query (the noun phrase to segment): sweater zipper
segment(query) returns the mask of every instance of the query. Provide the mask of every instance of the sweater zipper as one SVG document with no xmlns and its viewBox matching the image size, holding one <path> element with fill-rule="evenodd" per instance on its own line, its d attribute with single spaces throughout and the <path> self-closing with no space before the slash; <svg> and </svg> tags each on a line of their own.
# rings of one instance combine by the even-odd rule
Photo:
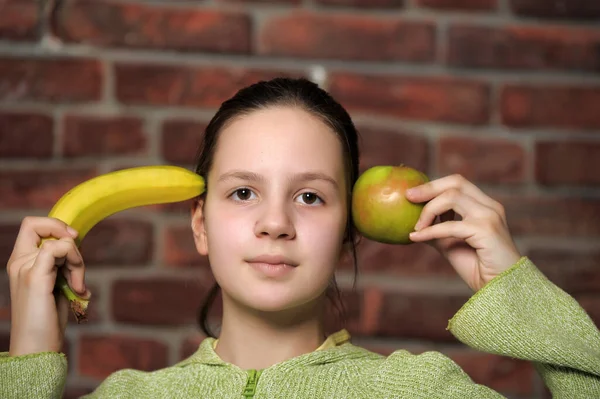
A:
<svg viewBox="0 0 600 399">
<path fill-rule="evenodd" d="M 253 398 L 255 394 L 256 386 L 259 378 L 262 372 L 262 370 L 249 370 L 247 382 L 245 388 L 243 392 L 243 396 L 246 398 Z"/>
</svg>

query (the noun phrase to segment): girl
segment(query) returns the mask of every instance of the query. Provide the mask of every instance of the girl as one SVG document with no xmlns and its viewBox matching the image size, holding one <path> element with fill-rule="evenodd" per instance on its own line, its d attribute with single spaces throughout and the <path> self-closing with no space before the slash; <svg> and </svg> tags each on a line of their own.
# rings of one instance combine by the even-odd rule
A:
<svg viewBox="0 0 600 399">
<path fill-rule="evenodd" d="M 453 361 L 436 351 L 413 355 L 401 349 L 386 357 L 353 345 L 345 329 L 325 337 L 324 322 L 326 300 L 336 289 L 334 273 L 345 254 L 354 254 L 357 240 L 350 213 L 350 191 L 358 176 L 357 134 L 349 115 L 325 92 L 307 80 L 277 79 L 245 88 L 223 104 L 207 127 L 196 171 L 207 179 L 207 192 L 195 201 L 191 214 L 191 225 L 197 251 L 208 256 L 217 285 L 210 298 L 221 289 L 223 306 L 222 322 L 218 340 L 206 324 L 207 307 L 202 310 L 203 327 L 208 336 L 193 355 L 176 365 L 152 372 L 122 370 L 114 373 L 87 397 L 186 398 L 497 398 L 501 396 L 487 387 L 475 384 Z M 427 202 L 411 240 L 430 243 L 438 249 L 475 293 L 450 321 L 449 330 L 463 343 L 480 350 L 532 361 L 555 397 L 600 398 L 600 332 L 577 302 L 546 279 L 529 259 L 520 255 L 509 233 L 503 207 L 459 175 L 436 179 L 409 192 L 411 202 Z M 84 263 L 72 239 L 77 235 L 56 219 L 27 217 L 23 222 L 8 264 L 12 305 L 11 343 L 9 352 L 0 357 L 0 397 L 30 398 L 60 397 L 68 371 L 65 356 L 60 353 L 66 321 L 66 303 L 55 304 L 52 290 L 57 270 L 55 262 L 66 258 L 65 268 L 74 289 L 89 296 L 84 283 Z M 59 238 L 38 248 L 42 236 Z M 448 220 L 453 211 L 462 216 L 460 221 Z M 433 223 L 437 215 L 443 215 L 444 223 Z"/>
</svg>

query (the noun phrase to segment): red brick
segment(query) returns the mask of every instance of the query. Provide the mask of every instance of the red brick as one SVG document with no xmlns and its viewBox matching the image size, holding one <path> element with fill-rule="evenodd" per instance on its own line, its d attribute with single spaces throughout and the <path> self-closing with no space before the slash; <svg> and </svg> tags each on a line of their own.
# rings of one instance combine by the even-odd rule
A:
<svg viewBox="0 0 600 399">
<path fill-rule="evenodd" d="M 104 379 L 114 372 L 122 369 L 129 368 L 144 371 L 153 371 L 166 367 L 168 363 L 168 347 L 162 342 L 156 340 L 118 335 L 94 336 L 85 334 L 80 337 L 79 346 L 79 375 L 95 378 L 100 380 Z"/>
<path fill-rule="evenodd" d="M 126 104 L 159 105 L 173 105 L 218 108 L 222 102 L 234 95 L 239 89 L 256 82 L 280 76 L 298 76 L 302 75 L 263 70 L 252 70 L 241 68 L 215 67 L 200 67 L 196 68 L 162 65 L 124 64 L 116 64 L 116 94 L 119 101 Z"/>
<path fill-rule="evenodd" d="M 573 239 L 580 237 L 600 237 L 600 200 L 595 199 L 548 197 L 506 195 L 504 196 L 496 196 L 497 200 L 503 204 L 506 210 L 508 222 L 513 235 L 527 235 L 568 238 Z"/>
<path fill-rule="evenodd" d="M 115 321 L 123 323 L 150 325 L 183 325 L 196 322 L 197 313 L 213 280 L 200 273 L 196 279 L 182 279 L 152 278 L 141 280 L 119 280 L 114 283 L 112 289 L 111 304 L 113 317 Z"/>
<path fill-rule="evenodd" d="M 284 4 L 297 5 L 301 4 L 302 0 L 217 0 L 218 2 L 227 3 L 240 3 L 238 4 L 250 3 L 255 4 L 253 3 L 260 4 Z"/>
<path fill-rule="evenodd" d="M 497 0 L 417 0 L 417 5 L 423 7 L 447 10 L 481 11 L 490 10 L 495 10 L 497 7 Z"/>
<path fill-rule="evenodd" d="M 103 1 L 87 2 L 69 2 L 59 9 L 57 14 L 56 35 L 65 41 L 104 46 L 181 50 L 186 51 L 197 51 L 235 53 L 249 53 L 251 44 L 251 20 L 246 14 L 209 10 L 160 7 L 140 4 L 116 4 Z"/>
<path fill-rule="evenodd" d="M 439 139 L 438 150 L 438 175 L 448 175 L 456 173 L 461 174 L 471 181 L 481 183 L 520 183 L 524 181 L 527 164 L 527 155 L 521 144 L 501 139 L 486 139 L 462 137 L 443 137 Z"/>
<path fill-rule="evenodd" d="M 333 73 L 330 80 L 330 91 L 333 96 L 351 111 L 391 116 L 410 119 L 469 124 L 486 124 L 489 119 L 490 87 L 486 84 L 473 81 L 449 78 L 369 75 L 361 75 L 349 73 Z"/>
<path fill-rule="evenodd" d="M 456 25 L 449 28 L 449 44 L 448 61 L 450 65 L 465 67 L 490 68 L 504 68 L 509 69 L 516 68 L 540 70 L 547 70 L 600 71 L 600 55 L 596 50 L 600 45 L 600 32 L 595 29 L 577 29 L 554 26 L 537 27 L 515 26 L 498 28 L 485 26 Z"/>
<path fill-rule="evenodd" d="M 337 6 L 342 6 L 364 8 L 396 8 L 403 7 L 405 2 L 404 0 L 315 0 L 319 4 Z"/>
<path fill-rule="evenodd" d="M 168 120 L 162 125 L 161 144 L 162 156 L 167 162 L 185 164 L 195 164 L 197 161 L 196 157 L 198 149 L 206 127 L 208 123 L 186 120 Z"/>
<path fill-rule="evenodd" d="M 118 266 L 140 266 L 145 265 L 152 261 L 154 242 L 154 228 L 151 222 L 139 220 L 116 219 L 112 216 L 96 224 L 85 237 L 81 245 L 81 252 L 87 267 L 94 267 L 103 265 Z"/>
<path fill-rule="evenodd" d="M 384 273 L 388 275 L 411 276 L 453 276 L 457 275 L 451 265 L 433 248 L 425 244 L 416 244 L 405 246 L 383 244 L 362 237 L 357 249 L 358 264 L 361 274 Z M 353 270 L 353 259 L 350 257 L 342 263 L 341 268 L 349 271 Z"/>
<path fill-rule="evenodd" d="M 524 16 L 537 17 L 569 19 L 580 19 L 584 20 L 591 19 L 595 19 L 600 17 L 600 3 L 596 0 L 580 0 L 558 1 L 536 0 L 510 0 L 510 6 L 514 13 Z"/>
<path fill-rule="evenodd" d="M 193 233 L 189 224 L 185 226 L 171 226 L 166 228 L 164 234 L 164 247 L 165 249 L 163 261 L 166 265 L 185 268 L 188 267 L 209 269 L 209 263 L 207 257 L 201 255 L 197 252 L 193 238 Z"/>
<path fill-rule="evenodd" d="M 10 303 L 10 293 L 8 276 L 4 272 L 0 279 L 0 321 L 10 321 L 11 312 Z M 5 264 L 8 260 L 8 258 L 2 258 L 6 261 L 2 264 Z M 14 239 L 13 242 L 14 245 Z"/>
<path fill-rule="evenodd" d="M 361 151 L 360 162 L 361 172 L 375 165 L 397 165 L 404 164 L 425 172 L 428 172 L 429 152 L 428 139 L 416 133 L 386 129 L 369 126 L 357 126 L 361 139 Z"/>
<path fill-rule="evenodd" d="M 328 334 L 338 331 L 343 328 L 347 328 L 352 336 L 364 335 L 363 321 L 363 317 L 367 312 L 364 305 L 363 292 L 358 290 L 354 291 L 340 287 L 340 296 L 344 307 L 343 311 L 340 307 L 339 303 L 335 306 L 331 295 L 327 298 L 325 314 L 325 332 Z"/>
<path fill-rule="evenodd" d="M 571 142 L 538 142 L 535 147 L 536 155 L 536 178 L 539 183 L 546 185 L 600 185 L 600 143 L 594 142 Z"/>
<path fill-rule="evenodd" d="M 281 17 L 276 17 L 267 21 L 260 37 L 259 53 L 264 55 L 287 56 L 302 58 L 316 58 L 350 60 L 391 60 L 411 62 L 426 62 L 434 60 L 435 48 L 435 24 L 427 22 L 405 21 L 384 19 L 364 16 L 301 14 L 295 13 Z"/>
<path fill-rule="evenodd" d="M 475 383 L 484 385 L 506 396 L 523 395 L 523 397 L 531 397 L 533 394 L 535 370 L 531 362 L 491 354 L 476 352 L 468 350 L 442 350 L 442 352 L 454 361 L 472 378 Z"/>
<path fill-rule="evenodd" d="M 39 11 L 39 7 L 34 0 L 5 0 L 0 3 L 0 38 L 5 39 L 19 41 L 32 41 L 38 39 L 39 35 L 38 31 Z"/>
<path fill-rule="evenodd" d="M 545 248 L 533 248 L 527 254 L 539 269 L 553 282 L 571 295 L 590 292 L 600 292 L 600 249 L 581 251 L 561 249 Z"/>
<path fill-rule="evenodd" d="M 47 158 L 52 156 L 53 148 L 53 120 L 50 116 L 33 113 L 0 112 L 0 158 Z"/>
<path fill-rule="evenodd" d="M 467 301 L 468 297 L 449 295 L 431 296 L 402 293 L 385 293 L 379 315 L 379 320 L 375 336 L 400 338 L 404 339 L 411 338 L 440 341 L 457 341 L 446 329 L 449 321 L 454 315 Z"/>
<path fill-rule="evenodd" d="M 140 154 L 147 151 L 148 144 L 142 121 L 134 117 L 105 117 L 70 115 L 64 119 L 64 147 L 63 152 L 66 157 L 118 155 L 131 154 Z"/>
<path fill-rule="evenodd" d="M 10 348 L 10 333 L 8 332 L 3 332 L 1 333 L 0 334 L 0 352 L 8 352 Z"/>
<path fill-rule="evenodd" d="M 0 57 L 0 100 L 7 101 L 28 101 L 71 102 L 94 101 L 100 99 L 103 81 L 103 76 L 101 64 L 94 60 L 67 58 L 54 58 L 50 59 L 36 58 L 12 58 Z"/>
<path fill-rule="evenodd" d="M 198 350 L 200 344 L 206 337 L 204 334 L 198 333 L 185 339 L 182 343 L 180 347 L 179 356 L 179 360 L 183 360 L 187 358 L 193 354 Z"/>
<path fill-rule="evenodd" d="M 596 129 L 600 128 L 600 115 L 596 106 L 600 101 L 600 86 L 580 86 L 566 87 L 558 86 L 554 87 L 548 86 L 541 87 L 509 85 L 503 88 L 501 95 L 501 101 L 502 123 L 512 127 L 548 127 L 565 128 Z"/>
<path fill-rule="evenodd" d="M 44 169 L 20 170 L 9 170 L 5 169 L 0 171 L 0 192 L 2 192 L 2 196 L 0 196 L 0 208 L 9 209 L 17 209 L 40 208 L 47 209 L 48 212 L 59 198 L 75 186 L 97 175 L 94 170 L 69 168 L 65 169 L 57 168 L 46 168 Z"/>
</svg>

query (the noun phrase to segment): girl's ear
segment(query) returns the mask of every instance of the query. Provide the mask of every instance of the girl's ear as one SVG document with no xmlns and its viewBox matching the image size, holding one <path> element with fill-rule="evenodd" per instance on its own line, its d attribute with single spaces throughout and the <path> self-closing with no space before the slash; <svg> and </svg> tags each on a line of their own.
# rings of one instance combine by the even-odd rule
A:
<svg viewBox="0 0 600 399">
<path fill-rule="evenodd" d="M 191 225 L 193 233 L 193 236 L 196 248 L 199 254 L 204 256 L 208 255 L 208 249 L 207 236 L 205 227 L 204 210 L 204 197 L 193 200 L 195 201 L 192 206 L 191 215 Z"/>
</svg>

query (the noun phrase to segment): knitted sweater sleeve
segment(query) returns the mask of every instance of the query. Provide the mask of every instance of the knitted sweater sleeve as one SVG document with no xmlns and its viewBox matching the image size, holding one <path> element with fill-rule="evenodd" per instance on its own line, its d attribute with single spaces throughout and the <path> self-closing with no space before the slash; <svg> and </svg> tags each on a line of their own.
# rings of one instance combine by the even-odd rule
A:
<svg viewBox="0 0 600 399">
<path fill-rule="evenodd" d="M 531 361 L 551 392 L 554 398 L 600 398 L 600 332 L 588 315 L 574 299 L 547 279 L 527 257 L 522 257 L 515 265 L 494 279 L 470 298 L 449 322 L 448 329 L 461 342 L 471 347 L 484 352 Z M 417 356 L 411 355 L 405 351 L 398 351 L 388 357 L 382 372 L 383 397 L 392 397 L 420 381 L 428 393 L 423 397 L 456 398 L 472 397 L 483 398 L 500 398 L 499 394 L 486 387 L 474 383 L 452 360 L 437 352 L 427 352 Z"/>
<path fill-rule="evenodd" d="M 494 279 L 468 301 L 450 321 L 448 328 L 455 337 L 470 347 L 486 352 L 531 361 L 555 398 L 600 398 L 600 332 L 589 316 L 581 307 L 577 301 L 547 279 L 527 257 L 523 257 L 518 263 L 498 278 Z"/>
<path fill-rule="evenodd" d="M 7 399 L 61 398 L 65 384 L 67 375 L 67 360 L 65 355 L 61 353 L 51 352 L 47 352 L 13 357 L 9 357 L 7 352 L 0 352 L 0 398 Z"/>
</svg>

